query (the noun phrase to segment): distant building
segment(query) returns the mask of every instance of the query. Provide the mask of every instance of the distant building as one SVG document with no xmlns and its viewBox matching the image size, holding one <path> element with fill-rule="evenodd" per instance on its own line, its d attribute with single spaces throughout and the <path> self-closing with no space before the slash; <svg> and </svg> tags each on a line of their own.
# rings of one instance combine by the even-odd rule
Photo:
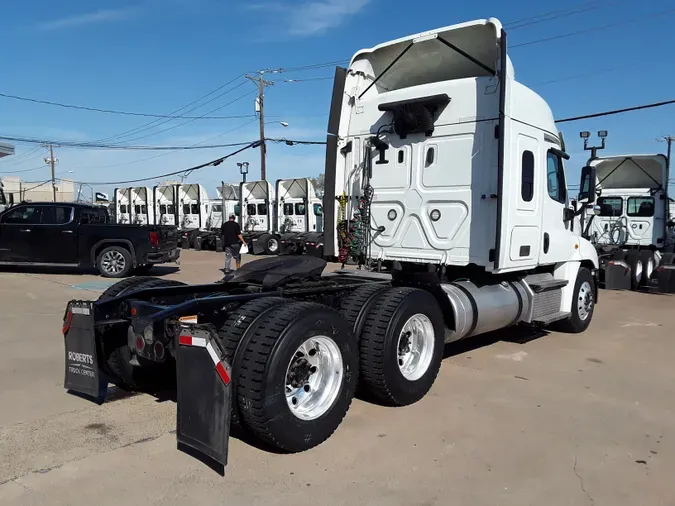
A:
<svg viewBox="0 0 675 506">
<path fill-rule="evenodd" d="M 52 189 L 51 181 L 45 183 L 37 182 L 24 182 L 17 176 L 8 176 L 1 179 L 7 199 L 16 203 L 23 201 L 42 202 L 50 202 L 54 200 L 54 193 Z M 60 179 L 55 185 L 57 202 L 73 202 L 75 199 L 75 193 L 74 182 L 71 180 Z"/>
</svg>

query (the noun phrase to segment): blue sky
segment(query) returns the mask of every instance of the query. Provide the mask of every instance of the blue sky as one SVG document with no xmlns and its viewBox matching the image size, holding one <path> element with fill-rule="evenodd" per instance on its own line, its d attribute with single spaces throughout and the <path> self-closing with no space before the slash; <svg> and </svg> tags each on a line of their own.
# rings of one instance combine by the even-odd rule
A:
<svg viewBox="0 0 675 506">
<path fill-rule="evenodd" d="M 510 46 L 588 29 L 588 33 L 510 49 L 518 80 L 532 87 L 547 100 L 558 118 L 675 98 L 675 34 L 672 28 L 675 12 L 671 1 L 537 2 L 530 0 L 463 2 L 376 0 L 263 0 L 259 1 L 217 0 L 27 0 L 4 5 L 0 42 L 3 48 L 0 93 L 93 107 L 167 115 L 243 73 L 263 68 L 289 68 L 347 59 L 358 49 L 416 32 L 477 18 L 496 17 L 506 24 L 554 10 L 588 4 L 586 12 L 508 30 Z M 0 135 L 83 141 L 92 141 L 112 137 L 147 124 L 153 119 L 73 110 L 0 98 Z M 332 81 L 316 79 L 333 76 L 332 67 L 270 76 L 277 83 L 266 91 L 267 136 L 314 140 L 324 140 Z M 229 148 L 183 152 L 125 152 L 58 147 L 58 173 L 82 181 L 105 181 L 150 176 L 195 165 L 229 153 Z M 664 145 L 655 142 L 655 137 L 675 133 L 675 105 L 657 109 L 567 124 L 562 128 L 571 154 L 569 183 L 575 183 L 585 159 L 578 131 L 609 129 L 607 153 L 664 151 Z M 218 120 L 173 120 L 116 140 L 132 144 L 179 145 L 244 142 L 259 136 L 254 117 Z M 273 145 L 268 148 L 268 178 L 316 176 L 324 169 L 323 147 Z M 212 115 L 253 115 L 255 86 L 242 78 L 221 91 L 243 85 L 187 114 L 197 116 L 224 105 Z M 239 180 L 235 161 L 250 161 L 251 180 L 259 175 L 259 152 L 253 149 L 218 166 L 194 173 L 188 180 L 203 183 L 214 197 L 217 182 Z M 43 152 L 30 145 L 16 143 L 17 156 L 0 160 L 0 173 L 41 167 Z M 42 181 L 50 177 L 46 167 L 18 174 L 26 181 Z M 308 79 L 304 82 L 282 83 L 283 79 Z"/>
</svg>

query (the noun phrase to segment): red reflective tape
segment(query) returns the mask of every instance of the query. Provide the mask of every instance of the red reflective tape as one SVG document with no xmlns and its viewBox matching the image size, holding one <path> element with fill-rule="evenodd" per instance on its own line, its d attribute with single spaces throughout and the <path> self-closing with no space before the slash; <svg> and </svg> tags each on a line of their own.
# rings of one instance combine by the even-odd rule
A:
<svg viewBox="0 0 675 506">
<path fill-rule="evenodd" d="M 219 362 L 216 366 L 216 370 L 224 384 L 227 385 L 230 383 L 230 377 L 225 368 L 222 362 Z"/>
<path fill-rule="evenodd" d="M 67 314 L 66 319 L 64 322 L 63 328 L 62 329 L 62 333 L 65 335 L 68 331 L 71 325 L 73 316 L 72 310 L 69 310 Z"/>
<path fill-rule="evenodd" d="M 179 336 L 179 344 L 184 345 L 191 346 L 192 344 L 192 336 L 188 335 L 183 335 Z"/>
</svg>

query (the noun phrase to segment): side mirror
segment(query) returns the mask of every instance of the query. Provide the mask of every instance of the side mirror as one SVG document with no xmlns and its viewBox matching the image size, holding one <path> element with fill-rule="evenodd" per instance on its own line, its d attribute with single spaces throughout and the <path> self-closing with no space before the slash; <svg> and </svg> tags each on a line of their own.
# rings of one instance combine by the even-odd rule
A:
<svg viewBox="0 0 675 506">
<path fill-rule="evenodd" d="M 595 202 L 596 194 L 596 167 L 586 166 L 583 167 L 581 172 L 580 191 L 578 198 L 579 202 L 590 204 Z"/>
<path fill-rule="evenodd" d="M 563 210 L 563 221 L 566 222 L 571 221 L 574 219 L 575 215 L 575 211 L 569 207 L 565 207 Z"/>
<path fill-rule="evenodd" d="M 592 208 L 593 214 L 597 216 L 598 216 L 601 214 L 602 210 L 601 206 L 597 205 L 594 205 Z"/>
</svg>

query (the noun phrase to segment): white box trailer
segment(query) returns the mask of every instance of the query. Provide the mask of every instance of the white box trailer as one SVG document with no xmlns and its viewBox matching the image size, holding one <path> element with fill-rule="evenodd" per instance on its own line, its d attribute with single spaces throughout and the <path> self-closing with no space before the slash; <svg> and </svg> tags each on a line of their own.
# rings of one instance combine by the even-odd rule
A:
<svg viewBox="0 0 675 506">
<path fill-rule="evenodd" d="M 547 103 L 516 80 L 506 53 L 506 33 L 497 19 L 483 19 L 417 34 L 357 52 L 347 69 L 336 70 L 327 140 L 324 208 L 326 253 L 337 256 L 350 247 L 362 266 L 377 265 L 382 272 L 359 269 L 324 274 L 327 261 L 309 256 L 280 256 L 247 263 L 219 283 L 174 287 L 166 280 L 111 287 L 99 301 L 70 301 L 63 326 L 66 353 L 66 388 L 101 398 L 99 375 L 108 355 L 115 382 L 139 390 L 144 377 L 128 363 L 142 357 L 143 369 L 154 366 L 154 378 L 177 379 L 177 438 L 180 444 L 225 466 L 231 418 L 257 438 L 285 452 L 301 452 L 322 443 L 334 433 L 347 413 L 357 385 L 367 396 L 397 407 L 420 401 L 431 390 L 440 370 L 445 343 L 515 325 L 546 327 L 555 322 L 559 330 L 580 333 L 591 324 L 597 299 L 598 256 L 592 244 L 570 228 L 575 212 L 568 208 L 564 161 L 568 157 Z M 269 183 L 260 190 L 245 188 L 241 196 L 248 205 L 272 201 Z M 581 188 L 587 188 L 589 205 L 595 197 L 593 167 L 583 167 Z M 89 363 L 91 375 L 79 375 L 78 356 L 94 356 L 97 349 L 110 350 Z"/>
<path fill-rule="evenodd" d="M 596 209 L 587 211 L 585 217 L 585 234 L 599 251 L 601 262 L 601 282 L 607 282 L 607 288 L 614 288 L 612 279 L 605 276 L 609 263 L 624 262 L 630 269 L 630 288 L 634 290 L 648 287 L 651 274 L 660 261 L 662 252 L 672 252 L 673 248 L 671 229 L 668 225 L 670 209 L 667 187 L 667 157 L 661 154 L 628 154 L 591 158 L 587 164 L 595 169 L 597 194 Z"/>
</svg>

